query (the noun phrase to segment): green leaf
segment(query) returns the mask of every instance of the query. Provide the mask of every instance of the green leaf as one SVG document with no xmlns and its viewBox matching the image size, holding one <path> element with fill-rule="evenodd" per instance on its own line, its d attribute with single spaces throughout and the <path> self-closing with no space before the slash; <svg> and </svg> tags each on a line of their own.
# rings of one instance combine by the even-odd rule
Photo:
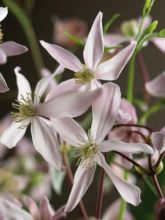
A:
<svg viewBox="0 0 165 220">
<path fill-rule="evenodd" d="M 155 1 L 156 0 L 145 0 L 145 3 L 143 8 L 143 12 L 142 13 L 143 17 L 147 16 L 150 12 Z"/>
<path fill-rule="evenodd" d="M 143 37 L 152 33 L 153 33 L 153 31 L 157 28 L 158 22 L 159 21 L 153 21 L 143 32 L 142 37 Z"/>
<path fill-rule="evenodd" d="M 165 29 L 163 29 L 158 33 L 160 37 L 165 37 Z"/>
<path fill-rule="evenodd" d="M 120 17 L 120 14 L 116 14 L 111 17 L 110 18 L 105 24 L 103 29 L 104 33 L 105 34 L 106 34 L 108 30 L 117 18 Z"/>
<path fill-rule="evenodd" d="M 83 40 L 74 35 L 71 34 L 67 32 L 64 33 L 65 35 L 66 36 L 71 40 L 77 44 L 81 46 L 84 46 L 84 44 Z"/>
</svg>

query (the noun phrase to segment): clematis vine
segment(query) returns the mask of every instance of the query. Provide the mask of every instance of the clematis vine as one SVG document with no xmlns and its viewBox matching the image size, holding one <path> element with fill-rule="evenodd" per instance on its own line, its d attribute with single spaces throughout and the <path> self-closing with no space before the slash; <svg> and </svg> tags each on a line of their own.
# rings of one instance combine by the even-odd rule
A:
<svg viewBox="0 0 165 220">
<path fill-rule="evenodd" d="M 131 144 L 119 141 L 109 140 L 104 140 L 106 136 L 111 129 L 117 116 L 117 111 L 120 105 L 121 97 L 119 86 L 110 82 L 103 85 L 102 89 L 102 93 L 98 97 L 92 106 L 92 116 L 93 118 L 90 132 L 88 134 L 75 122 L 67 118 L 62 121 L 52 120 L 56 123 L 58 131 L 63 139 L 68 143 L 75 147 L 79 159 L 78 161 L 79 165 L 75 174 L 73 187 L 70 194 L 68 201 L 66 205 L 65 212 L 69 212 L 73 210 L 77 205 L 91 184 L 93 180 L 97 164 L 103 168 L 115 186 L 122 197 L 129 203 L 137 206 L 140 202 L 140 191 L 137 187 L 130 183 L 129 183 L 117 176 L 106 162 L 104 157 L 104 153 L 115 150 L 125 153 L 139 153 L 144 152 L 150 154 L 154 153 L 151 147 L 145 144 L 135 143 L 136 144 Z"/>
<path fill-rule="evenodd" d="M 104 15 L 100 11 L 95 19 L 87 38 L 84 49 L 83 54 L 85 64 L 82 64 L 78 58 L 75 55 L 59 46 L 48 43 L 44 41 L 40 41 L 42 45 L 47 51 L 58 63 L 62 65 L 66 68 L 71 70 L 75 73 L 74 75 L 74 79 L 68 80 L 68 84 L 76 84 L 79 89 L 84 90 L 92 90 L 96 88 L 101 86 L 99 80 L 103 80 L 112 81 L 117 79 L 125 66 L 129 60 L 136 46 L 136 42 L 132 41 L 128 46 L 123 49 L 113 57 L 106 61 L 102 61 L 104 50 L 103 30 L 102 23 L 102 16 Z"/>
<path fill-rule="evenodd" d="M 24 135 L 29 124 L 31 124 L 31 132 L 32 136 L 33 144 L 36 150 L 42 155 L 45 160 L 58 169 L 62 169 L 62 161 L 58 142 L 56 133 L 52 129 L 52 124 L 48 118 L 54 116 L 58 118 L 67 117 L 74 117 L 79 115 L 86 111 L 95 99 L 99 93 L 99 90 L 92 92 L 77 92 L 73 91 L 69 87 L 67 92 L 59 91 L 58 86 L 55 88 L 57 95 L 52 98 L 45 98 L 46 93 L 49 83 L 52 83 L 52 75 L 41 79 L 38 83 L 34 92 L 34 100 L 30 85 L 26 78 L 20 73 L 19 74 L 20 69 L 18 66 L 15 70 L 17 80 L 18 92 L 18 96 L 17 101 L 12 105 L 16 111 L 12 112 L 13 121 L 11 125 L 4 132 L 1 136 L 0 141 L 1 143 L 9 148 L 13 148 L 17 143 Z"/>
</svg>

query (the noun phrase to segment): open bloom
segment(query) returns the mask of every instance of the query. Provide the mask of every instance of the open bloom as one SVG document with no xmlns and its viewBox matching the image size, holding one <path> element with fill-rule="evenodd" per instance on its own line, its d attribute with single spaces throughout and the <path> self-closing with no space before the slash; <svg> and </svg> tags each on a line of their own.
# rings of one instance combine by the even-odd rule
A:
<svg viewBox="0 0 165 220">
<path fill-rule="evenodd" d="M 107 80 L 109 81 L 116 80 L 127 63 L 131 56 L 136 46 L 136 42 L 132 41 L 127 47 L 123 49 L 116 55 L 112 58 L 106 61 L 102 62 L 101 61 L 103 57 L 104 49 L 103 35 L 102 18 L 102 14 L 103 13 L 99 12 L 92 26 L 87 38 L 83 53 L 84 60 L 85 64 L 82 64 L 80 61 L 75 55 L 59 46 L 48 43 L 41 41 L 42 45 L 47 51 L 55 60 L 66 68 L 71 70 L 75 72 L 75 76 L 74 80 L 71 80 L 67 83 L 75 83 L 85 90 L 89 90 L 94 89 L 101 86 L 98 80 Z"/>
<path fill-rule="evenodd" d="M 2 43 L 3 37 L 3 33 L 1 27 L 0 29 L 0 64 L 6 63 L 7 59 L 7 57 L 18 55 L 25 53 L 27 50 L 27 48 L 26 47 L 19 44 L 15 42 L 11 41 L 9 41 Z M 8 10 L 6 6 L 6 8 L 0 7 L 0 23 L 3 19 L 4 20 L 8 13 Z"/>
<path fill-rule="evenodd" d="M 158 97 L 165 97 L 165 72 L 164 72 L 160 74 L 156 77 L 156 78 L 150 81 L 145 84 L 145 89 L 146 87 L 147 92 L 153 96 Z"/>
<path fill-rule="evenodd" d="M 56 126 L 62 138 L 68 143 L 75 147 L 77 154 L 80 158 L 78 168 L 75 174 L 73 187 L 70 194 L 68 201 L 66 205 L 65 212 L 69 212 L 74 209 L 88 189 L 91 184 L 93 180 L 96 167 L 97 164 L 103 168 L 110 178 L 114 184 L 121 196 L 128 202 L 134 205 L 139 204 L 140 200 L 140 191 L 137 187 L 132 184 L 128 183 L 115 174 L 106 162 L 103 153 L 113 150 L 119 151 L 125 153 L 141 153 L 139 152 L 153 153 L 152 148 L 147 145 L 143 144 L 130 144 L 119 141 L 115 141 L 111 140 L 104 141 L 105 136 L 108 134 L 113 125 L 115 119 L 117 115 L 117 111 L 120 105 L 120 91 L 119 87 L 115 84 L 110 82 L 103 85 L 101 93 L 93 104 L 92 106 L 93 118 L 90 133 L 86 134 L 86 133 L 77 123 L 70 119 L 66 118 L 61 121 L 55 120 Z"/>
<path fill-rule="evenodd" d="M 59 92 L 58 86 L 54 88 L 56 91 L 54 96 L 49 99 L 45 97 L 45 91 L 49 88 L 49 83 L 51 83 L 52 79 L 50 76 L 42 78 L 38 83 L 34 92 L 34 100 L 32 96 L 32 91 L 29 83 L 23 75 L 19 73 L 19 66 L 15 70 L 17 80 L 18 90 L 18 95 L 17 102 L 13 103 L 13 107 L 18 111 L 12 113 L 13 119 L 14 120 L 7 130 L 5 130 L 0 139 L 1 143 L 9 148 L 14 147 L 17 143 L 24 135 L 27 128 L 30 123 L 31 125 L 31 131 L 33 143 L 35 148 L 44 158 L 48 162 L 53 165 L 58 169 L 62 169 L 62 161 L 57 138 L 56 133 L 52 129 L 51 122 L 47 119 L 53 116 L 58 118 L 67 117 L 74 117 L 78 116 L 86 111 L 95 99 L 99 93 L 99 90 L 95 92 L 77 92 L 69 90 L 63 92 L 61 89 Z"/>
</svg>

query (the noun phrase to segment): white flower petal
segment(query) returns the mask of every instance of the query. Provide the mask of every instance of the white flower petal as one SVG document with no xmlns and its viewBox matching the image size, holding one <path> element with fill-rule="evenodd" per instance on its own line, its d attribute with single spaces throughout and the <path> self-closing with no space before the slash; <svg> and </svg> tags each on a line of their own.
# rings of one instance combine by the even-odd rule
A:
<svg viewBox="0 0 165 220">
<path fill-rule="evenodd" d="M 87 136 L 85 131 L 80 127 L 78 123 L 72 119 L 70 118 L 59 118 L 61 119 L 54 118 L 56 119 L 52 119 L 54 126 L 56 130 L 65 141 L 69 144 L 76 147 L 79 147 L 88 142 L 88 136 Z"/>
<path fill-rule="evenodd" d="M 13 56 L 20 55 L 28 51 L 27 47 L 24 46 L 17 43 L 13 41 L 8 41 L 0 44 L 0 49 L 4 51 L 4 53 L 8 56 Z"/>
<path fill-rule="evenodd" d="M 124 36 L 120 34 L 114 33 L 116 34 L 106 34 L 104 37 L 104 43 L 106 47 L 112 47 L 116 46 L 121 43 L 126 42 L 131 39 L 128 39 L 130 38 Z"/>
<path fill-rule="evenodd" d="M 33 143 L 36 150 L 42 155 L 45 160 L 59 170 L 63 169 L 62 168 L 62 160 L 58 142 L 55 132 L 53 133 L 52 127 L 48 124 L 47 123 L 46 119 L 44 119 L 40 117 L 34 117 L 31 123 L 31 131 Z"/>
<path fill-rule="evenodd" d="M 18 100 L 21 100 L 22 96 L 25 98 L 29 95 L 27 94 L 29 94 L 33 93 L 31 92 L 31 88 L 29 83 L 27 79 L 20 73 L 21 69 L 20 67 L 17 67 L 14 69 L 16 76 L 18 91 Z"/>
<path fill-rule="evenodd" d="M 95 69 L 96 65 L 97 66 L 101 59 L 103 55 L 104 46 L 103 43 L 103 35 L 102 20 L 102 16 L 103 16 L 102 12 L 99 12 L 96 18 L 88 35 L 84 49 L 84 53 L 83 53 L 85 64 L 91 69 Z"/>
<path fill-rule="evenodd" d="M 112 140 L 108 140 L 106 141 L 105 141 L 101 143 L 100 144 L 100 151 L 103 152 L 116 151 L 118 151 L 122 153 L 126 153 L 135 154 L 142 153 L 153 154 L 154 152 L 153 148 L 150 148 L 152 147 L 146 144 L 140 143 L 127 143 L 122 141 Z"/>
<path fill-rule="evenodd" d="M 158 38 L 153 38 L 152 41 L 158 49 L 160 49 L 161 52 L 165 53 L 165 38 L 160 38 L 156 37 Z"/>
<path fill-rule="evenodd" d="M 4 21 L 5 16 L 6 17 L 8 13 L 8 8 L 6 7 L 0 7 L 0 23 L 3 19 Z"/>
<path fill-rule="evenodd" d="M 7 57 L 5 53 L 1 48 L 0 51 L 0 64 L 3 64 L 7 62 Z"/>
<path fill-rule="evenodd" d="M 165 150 L 165 132 L 153 132 L 151 135 L 151 139 L 153 146 L 157 151 L 158 149 L 159 154 L 163 153 Z"/>
<path fill-rule="evenodd" d="M 98 79 L 105 80 L 116 80 L 119 76 L 122 71 L 128 62 L 132 55 L 136 46 L 136 42 L 135 41 L 131 41 L 131 42 L 128 46 L 123 49 L 113 57 L 110 59 L 100 64 L 97 68 L 95 73 L 95 77 Z"/>
<path fill-rule="evenodd" d="M 9 89 L 4 78 L 0 72 L 0 93 L 4 93 L 8 91 L 9 91 Z"/>
<path fill-rule="evenodd" d="M 61 94 L 50 99 L 44 103 L 37 107 L 37 109 L 38 115 L 55 118 L 60 117 L 76 117 L 84 113 L 90 106 L 95 100 L 98 95 L 99 95 L 101 90 L 99 89 L 96 90 L 88 92 L 74 91 L 68 91 Z"/>
<path fill-rule="evenodd" d="M 24 121 L 22 122 L 12 122 L 12 123 L 4 132 L 1 136 L 0 139 L 0 143 L 9 148 L 15 147 L 18 142 L 24 135 L 26 130 L 29 123 L 28 121 L 24 122 Z"/>
<path fill-rule="evenodd" d="M 108 83 L 107 83 L 102 86 L 102 91 L 101 93 L 92 106 L 92 115 L 93 117 L 91 129 L 91 135 L 94 140 L 98 143 L 103 140 L 108 133 L 110 131 L 117 116 L 117 115 L 121 100 L 121 96 L 120 89 L 116 84 L 110 82 Z"/>
<path fill-rule="evenodd" d="M 53 44 L 48 43 L 44 41 L 40 41 L 41 44 L 47 51 L 58 63 L 62 65 L 66 68 L 71 70 L 75 72 L 79 71 L 82 67 L 80 60 L 73 54 L 72 53 L 68 51 L 63 48 Z"/>
<path fill-rule="evenodd" d="M 91 184 L 93 180 L 96 167 L 95 165 L 89 167 L 83 166 L 79 166 L 76 172 L 74 177 L 74 181 L 72 189 L 68 200 L 64 211 L 67 213 L 67 212 L 71 212 L 78 204 L 84 195 Z"/>
<path fill-rule="evenodd" d="M 115 186 L 119 193 L 125 201 L 135 206 L 139 205 L 140 201 L 141 203 L 140 194 L 140 189 L 134 185 L 130 183 L 129 183 L 122 179 L 114 173 L 112 169 L 108 166 L 105 160 L 103 155 L 100 153 L 97 158 L 97 161 L 99 165 L 103 168 L 110 178 Z"/>
<path fill-rule="evenodd" d="M 164 72 L 160 74 L 156 77 L 156 78 L 150 81 L 145 84 L 145 89 L 146 87 L 147 92 L 153 96 L 158 97 L 165 97 L 165 72 Z"/>
</svg>

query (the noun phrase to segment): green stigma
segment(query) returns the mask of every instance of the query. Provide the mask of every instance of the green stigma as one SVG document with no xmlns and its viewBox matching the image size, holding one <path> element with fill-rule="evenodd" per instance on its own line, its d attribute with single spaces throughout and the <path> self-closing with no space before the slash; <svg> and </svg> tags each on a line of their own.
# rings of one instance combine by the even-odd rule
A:
<svg viewBox="0 0 165 220">
<path fill-rule="evenodd" d="M 121 30 L 122 34 L 129 37 L 134 36 L 136 36 L 138 31 L 138 25 L 137 21 L 132 19 L 132 20 L 124 22 L 121 24 Z"/>
<path fill-rule="evenodd" d="M 32 101 L 32 97 L 31 94 L 27 94 L 27 96 L 25 99 L 22 95 L 21 98 L 19 101 L 17 99 L 16 102 L 12 103 L 12 107 L 18 111 L 16 112 L 11 112 L 13 120 L 17 122 L 20 122 L 26 119 L 28 119 L 36 115 L 36 110 L 34 106 Z"/>
<path fill-rule="evenodd" d="M 74 74 L 75 78 L 76 81 L 82 84 L 86 84 L 90 82 L 94 77 L 94 75 L 92 71 L 88 68 L 87 67 L 83 67 L 83 69 L 79 71 Z"/>
<path fill-rule="evenodd" d="M 89 143 L 77 149 L 76 147 L 77 152 L 76 156 L 80 157 L 79 158 L 78 163 L 82 164 L 83 162 L 89 159 L 94 156 L 97 151 L 96 145 L 93 143 Z"/>
</svg>

